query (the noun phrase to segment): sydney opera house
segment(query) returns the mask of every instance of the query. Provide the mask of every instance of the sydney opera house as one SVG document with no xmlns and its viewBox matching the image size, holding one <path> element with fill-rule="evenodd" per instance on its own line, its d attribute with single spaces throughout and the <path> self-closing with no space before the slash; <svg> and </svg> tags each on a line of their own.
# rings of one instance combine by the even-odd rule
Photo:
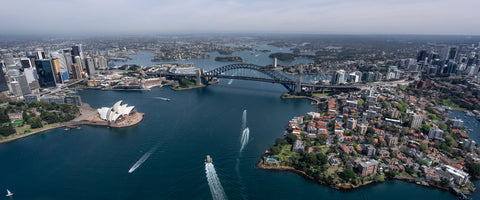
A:
<svg viewBox="0 0 480 200">
<path fill-rule="evenodd" d="M 122 104 L 122 100 L 121 100 L 117 102 L 111 107 L 103 107 L 99 109 L 97 109 L 101 119 L 110 122 L 116 122 L 117 120 L 121 120 L 126 116 L 134 113 L 134 106 L 128 106 L 128 104 Z"/>
</svg>

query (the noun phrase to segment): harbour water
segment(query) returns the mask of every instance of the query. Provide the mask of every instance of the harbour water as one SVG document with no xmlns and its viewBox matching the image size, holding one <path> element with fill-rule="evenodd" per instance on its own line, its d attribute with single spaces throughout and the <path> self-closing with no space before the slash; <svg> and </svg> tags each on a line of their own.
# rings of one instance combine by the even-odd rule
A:
<svg viewBox="0 0 480 200">
<path fill-rule="evenodd" d="M 212 156 L 216 174 L 227 199 L 423 199 L 457 199 L 454 195 L 447 192 L 399 181 L 388 181 L 352 191 L 339 191 L 307 180 L 296 174 L 286 171 L 271 171 L 256 169 L 255 165 L 262 154 L 278 137 L 282 137 L 285 124 L 294 116 L 298 116 L 315 109 L 307 99 L 280 99 L 279 97 L 285 90 L 281 85 L 266 83 L 236 80 L 229 84 L 227 80 L 221 80 L 219 84 L 204 88 L 182 91 L 173 91 L 168 88 L 155 88 L 150 91 L 113 91 L 85 90 L 79 91 L 83 101 L 95 108 L 112 104 L 119 100 L 135 106 L 138 111 L 145 113 L 144 121 L 134 127 L 120 128 L 113 128 L 85 126 L 80 130 L 65 131 L 61 129 L 52 130 L 12 142 L 0 145 L 0 190 L 10 189 L 15 194 L 14 199 L 213 199 L 206 173 L 204 160 L 206 155 Z M 243 127 L 243 111 L 248 110 L 249 141 L 240 154 L 241 144 L 240 127 Z M 131 173 L 127 172 L 140 160 L 144 161 Z M 473 139 L 477 139 L 480 134 L 477 127 Z M 170 101 L 162 101 L 159 97 L 172 99 Z M 478 199 L 478 194 L 474 193 L 474 199 Z"/>
</svg>

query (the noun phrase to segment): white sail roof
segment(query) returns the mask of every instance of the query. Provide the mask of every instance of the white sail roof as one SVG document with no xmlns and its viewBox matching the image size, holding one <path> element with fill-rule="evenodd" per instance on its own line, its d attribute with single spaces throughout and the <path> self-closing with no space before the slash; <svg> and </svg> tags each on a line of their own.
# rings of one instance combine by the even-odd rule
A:
<svg viewBox="0 0 480 200">
<path fill-rule="evenodd" d="M 115 121 L 121 116 L 130 114 L 134 108 L 134 106 L 128 106 L 128 104 L 122 104 L 122 100 L 121 100 L 117 102 L 110 108 L 108 107 L 103 107 L 97 110 L 102 120 L 111 121 Z"/>
</svg>

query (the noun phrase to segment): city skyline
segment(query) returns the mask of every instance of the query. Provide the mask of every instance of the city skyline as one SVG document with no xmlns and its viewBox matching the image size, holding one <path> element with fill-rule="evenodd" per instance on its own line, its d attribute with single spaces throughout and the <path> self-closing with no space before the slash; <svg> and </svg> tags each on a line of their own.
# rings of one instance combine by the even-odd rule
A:
<svg viewBox="0 0 480 200">
<path fill-rule="evenodd" d="M 3 2 L 0 7 L 0 17 L 11 20 L 2 20 L 0 24 L 2 28 L 2 34 L 11 35 L 35 35 L 50 34 L 54 35 L 71 34 L 80 35 L 125 34 L 186 33 L 296 33 L 319 34 L 428 34 L 451 35 L 480 35 L 480 27 L 476 26 L 476 20 L 480 15 L 476 10 L 480 2 L 471 0 L 451 1 L 444 0 L 436 1 L 427 0 L 421 1 L 383 1 L 375 0 L 358 2 L 349 0 L 343 1 L 320 1 L 304 0 L 291 2 L 287 1 L 246 1 L 232 0 L 228 1 L 208 0 L 193 1 L 189 0 L 179 2 L 142 0 L 143 1 L 124 0 L 120 1 L 104 0 L 99 1 L 83 0 L 62 1 L 56 0 L 45 0 L 40 5 L 37 1 L 27 0 Z"/>
</svg>

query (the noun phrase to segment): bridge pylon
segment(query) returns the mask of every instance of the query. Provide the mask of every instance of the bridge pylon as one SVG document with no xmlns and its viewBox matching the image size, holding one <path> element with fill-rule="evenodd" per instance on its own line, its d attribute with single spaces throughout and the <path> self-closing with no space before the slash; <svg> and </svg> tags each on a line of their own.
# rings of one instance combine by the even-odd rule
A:
<svg viewBox="0 0 480 200">
<path fill-rule="evenodd" d="M 300 94 L 302 91 L 302 76 L 300 75 L 301 76 L 297 76 L 294 88 L 294 94 Z"/>
</svg>

